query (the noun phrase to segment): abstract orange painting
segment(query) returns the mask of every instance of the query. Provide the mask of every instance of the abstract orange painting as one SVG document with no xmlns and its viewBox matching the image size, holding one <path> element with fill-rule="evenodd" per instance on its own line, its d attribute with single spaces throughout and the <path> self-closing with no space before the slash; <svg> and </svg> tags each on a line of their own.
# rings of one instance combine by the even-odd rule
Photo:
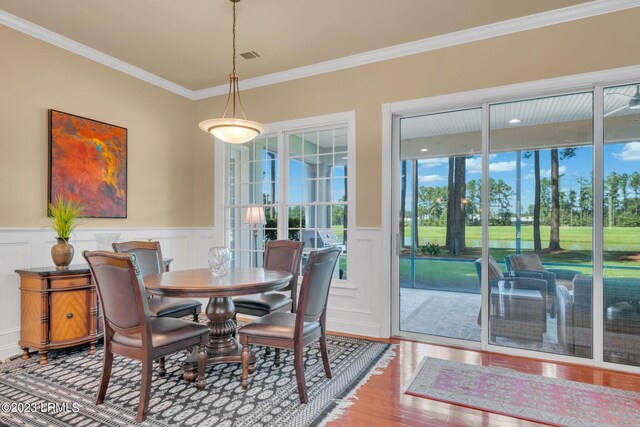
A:
<svg viewBox="0 0 640 427">
<path fill-rule="evenodd" d="M 106 218 L 127 218 L 127 129 L 117 126 L 54 110 L 49 110 L 49 202 L 55 202 L 60 195 L 66 200 L 72 200 L 81 204 L 85 217 Z"/>
</svg>

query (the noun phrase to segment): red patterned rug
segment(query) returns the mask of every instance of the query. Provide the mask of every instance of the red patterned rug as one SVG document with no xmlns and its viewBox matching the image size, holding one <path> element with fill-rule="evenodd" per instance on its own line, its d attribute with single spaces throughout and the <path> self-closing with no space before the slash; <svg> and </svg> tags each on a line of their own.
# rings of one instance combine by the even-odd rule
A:
<svg viewBox="0 0 640 427">
<path fill-rule="evenodd" d="M 411 395 L 445 402 L 531 421 L 564 426 L 587 426 L 591 427 L 612 426 L 640 426 L 640 393 L 571 381 L 523 373 L 508 369 L 480 366 L 432 358 L 424 358 L 404 389 L 405 393 Z"/>
</svg>

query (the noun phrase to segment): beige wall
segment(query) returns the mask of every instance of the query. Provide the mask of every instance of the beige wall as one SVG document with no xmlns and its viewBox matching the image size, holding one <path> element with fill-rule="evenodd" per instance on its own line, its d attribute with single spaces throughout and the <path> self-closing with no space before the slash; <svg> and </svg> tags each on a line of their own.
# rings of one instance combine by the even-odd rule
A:
<svg viewBox="0 0 640 427">
<path fill-rule="evenodd" d="M 126 127 L 129 132 L 128 218 L 124 220 L 86 220 L 84 226 L 107 227 L 148 227 L 213 226 L 214 156 L 211 137 L 197 129 L 197 122 L 221 114 L 226 96 L 193 102 L 0 25 L 3 64 L 0 70 L 0 227 L 39 227 L 47 225 L 45 213 L 47 190 L 47 109 L 52 108 Z M 272 122 L 352 110 L 357 112 L 357 227 L 379 227 L 381 223 L 381 104 L 638 64 L 637 43 L 640 38 L 640 8 L 616 13 L 515 34 L 260 88 L 243 91 L 243 101 L 250 119 Z"/>
<path fill-rule="evenodd" d="M 0 69 L 0 227 L 39 227 L 48 225 L 46 215 L 48 147 L 47 110 L 51 108 L 122 126 L 128 128 L 128 219 L 85 219 L 82 225 L 86 227 L 171 227 L 192 226 L 193 198 L 192 144 L 197 130 L 193 122 L 195 107 L 191 101 L 8 28 L 0 25 L 0 54 L 2 58 Z"/>
<path fill-rule="evenodd" d="M 637 51 L 640 38 L 640 8 L 477 42 L 265 87 L 243 91 L 243 101 L 250 119 L 265 122 L 272 122 L 352 110 L 357 113 L 357 222 L 357 227 L 379 227 L 381 223 L 381 105 L 385 103 L 433 96 L 639 64 Z M 196 142 L 194 169 L 196 173 L 194 193 L 198 195 L 194 215 L 194 225 L 209 226 L 213 216 L 212 147 L 206 145 L 206 135 L 201 135 Z M 197 101 L 196 114 L 197 121 L 221 114 L 226 96 Z"/>
</svg>

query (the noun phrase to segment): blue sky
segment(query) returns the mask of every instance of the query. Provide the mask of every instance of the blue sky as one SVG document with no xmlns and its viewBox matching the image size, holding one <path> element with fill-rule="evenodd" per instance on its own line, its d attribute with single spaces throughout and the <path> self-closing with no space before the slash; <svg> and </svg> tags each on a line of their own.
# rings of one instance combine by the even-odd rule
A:
<svg viewBox="0 0 640 427">
<path fill-rule="evenodd" d="M 604 149 L 605 167 L 605 176 L 612 171 L 631 174 L 640 170 L 640 142 L 636 141 L 628 143 L 612 144 L 606 144 Z M 577 181 L 580 176 L 589 177 L 593 164 L 592 146 L 577 148 L 573 158 L 560 160 L 560 171 L 562 175 L 560 183 L 562 191 L 568 191 L 573 188 L 577 192 L 579 188 Z M 419 186 L 446 186 L 448 173 L 448 159 L 444 158 L 419 160 Z M 515 189 L 516 181 L 516 152 L 494 154 L 490 155 L 490 176 L 496 180 L 502 179 Z M 533 203 L 534 181 L 534 162 L 532 157 L 528 159 L 522 157 L 522 205 L 524 210 Z M 475 156 L 467 160 L 467 181 L 481 179 L 481 156 Z M 550 150 L 542 150 L 540 156 L 542 176 L 550 177 Z M 406 202 L 411 203 L 410 194 Z"/>
</svg>

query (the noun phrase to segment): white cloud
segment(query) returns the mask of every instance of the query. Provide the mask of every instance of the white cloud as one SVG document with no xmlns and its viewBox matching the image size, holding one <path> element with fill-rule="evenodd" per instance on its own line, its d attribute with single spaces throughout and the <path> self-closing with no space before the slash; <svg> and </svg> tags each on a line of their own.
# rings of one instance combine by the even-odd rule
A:
<svg viewBox="0 0 640 427">
<path fill-rule="evenodd" d="M 431 174 L 433 175 L 427 175 L 419 176 L 418 179 L 419 183 L 430 183 L 443 181 L 447 180 L 447 178 L 443 176 L 435 174 Z"/>
<path fill-rule="evenodd" d="M 510 161 L 504 161 L 492 163 L 490 163 L 490 172 L 508 172 L 515 171 L 517 166 L 517 162 L 514 160 Z M 523 161 L 522 166 L 523 166 L 527 165 Z"/>
<path fill-rule="evenodd" d="M 612 154 L 613 157 L 623 161 L 640 161 L 640 141 L 635 141 L 625 144 L 621 151 Z"/>
<path fill-rule="evenodd" d="M 475 157 L 471 158 L 467 158 L 466 161 L 466 172 L 469 173 L 474 174 L 478 174 L 482 173 L 482 158 L 480 157 Z"/>
<path fill-rule="evenodd" d="M 512 161 L 501 161 L 490 163 L 490 172 L 494 173 L 497 172 L 510 172 L 516 170 L 516 161 L 514 160 Z M 476 174 L 482 174 L 482 161 L 481 157 L 475 157 L 466 160 L 466 169 L 467 173 Z M 523 162 L 521 163 L 522 167 L 527 166 L 527 163 Z M 490 155 L 490 159 L 494 158 L 497 156 L 494 154 Z"/>
</svg>

